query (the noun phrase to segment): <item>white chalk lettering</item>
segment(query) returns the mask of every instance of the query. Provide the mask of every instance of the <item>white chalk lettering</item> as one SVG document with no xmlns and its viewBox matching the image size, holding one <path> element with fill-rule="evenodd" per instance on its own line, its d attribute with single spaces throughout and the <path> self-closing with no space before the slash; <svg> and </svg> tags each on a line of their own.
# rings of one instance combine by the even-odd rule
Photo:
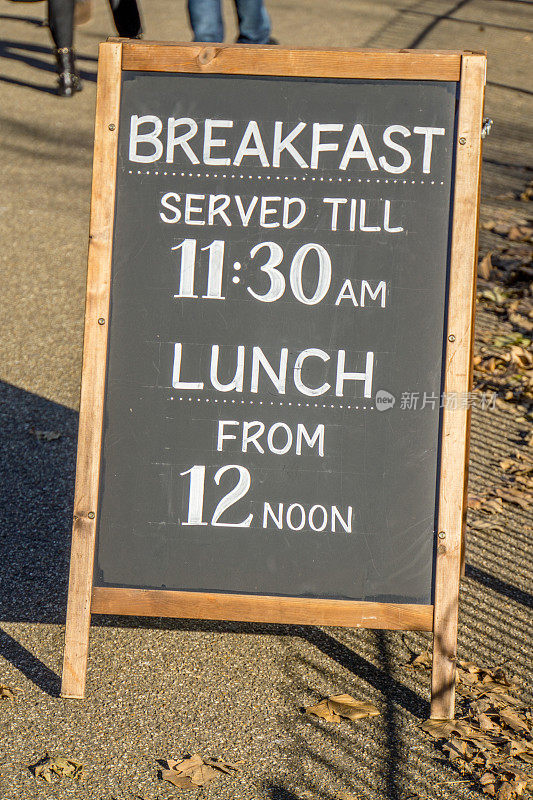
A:
<svg viewBox="0 0 533 800">
<path fill-rule="evenodd" d="M 198 130 L 198 124 L 191 118 L 181 118 L 177 119 L 170 117 L 168 121 L 166 159 L 167 163 L 173 163 L 175 147 L 179 145 L 192 164 L 196 164 L 200 163 L 198 158 L 187 141 L 194 137 Z M 188 130 L 176 137 L 175 134 L 176 128 L 183 125 L 187 126 Z"/>
<path fill-rule="evenodd" d="M 330 387 L 330 383 L 325 383 L 316 388 L 311 388 L 305 385 L 301 378 L 301 374 L 304 362 L 308 357 L 317 357 L 326 363 L 331 357 L 321 349 L 314 348 L 310 348 L 301 352 L 297 357 L 294 368 L 294 383 L 296 388 L 303 394 L 309 396 L 318 396 L 327 392 Z"/>
<path fill-rule="evenodd" d="M 331 230 L 336 232 L 337 226 L 339 205 L 347 203 L 347 198 L 329 198 L 325 197 L 327 198 L 323 198 L 323 203 L 331 204 L 332 207 L 331 212 Z"/>
<path fill-rule="evenodd" d="M 318 443 L 318 452 L 320 457 L 324 457 L 324 437 L 325 429 L 324 424 L 319 424 L 312 435 L 311 437 L 302 423 L 297 423 L 297 430 L 296 454 L 301 456 L 302 439 L 304 439 L 310 449 L 314 449 L 315 443 Z"/>
<path fill-rule="evenodd" d="M 293 140 L 303 131 L 306 126 L 305 122 L 299 122 L 297 126 L 283 139 L 282 136 L 283 122 L 277 120 L 275 123 L 274 137 L 272 167 L 280 167 L 280 155 L 285 149 L 302 169 L 309 166 L 292 144 Z"/>
<path fill-rule="evenodd" d="M 390 213 L 391 203 L 389 200 L 385 200 L 384 215 L 384 230 L 389 233 L 395 233 L 401 232 L 405 229 L 400 226 L 394 227 L 390 227 Z"/>
<path fill-rule="evenodd" d="M 228 433 L 224 433 L 224 426 L 239 426 L 240 423 L 237 421 L 223 420 L 219 420 L 218 423 L 217 446 L 217 451 L 223 451 L 223 442 L 229 440 L 236 440 L 236 435 Z"/>
<path fill-rule="evenodd" d="M 248 157 L 258 157 L 263 167 L 268 167 L 269 164 L 259 129 L 256 121 L 250 121 L 248 125 L 233 162 L 235 166 L 240 166 L 243 158 Z M 253 139 L 255 147 L 249 147 L 251 139 Z"/>
<path fill-rule="evenodd" d="M 253 444 L 259 453 L 264 454 L 264 450 L 257 440 L 265 431 L 265 426 L 263 422 L 259 421 L 254 421 L 248 422 L 243 422 L 242 452 L 247 452 L 249 443 Z M 255 427 L 255 431 L 250 435 L 249 431 Z"/>
<path fill-rule="evenodd" d="M 379 131 L 375 125 L 368 126 L 355 122 L 351 127 L 343 123 L 298 122 L 293 124 L 277 120 L 266 122 L 214 119 L 203 120 L 203 131 L 199 131 L 199 122 L 190 117 L 168 117 L 165 121 L 153 114 L 130 116 L 129 160 L 134 162 L 151 163 L 165 157 L 168 164 L 178 161 L 196 165 L 202 161 L 206 166 L 215 167 L 241 166 L 248 163 L 265 168 L 280 169 L 282 160 L 303 169 L 316 169 L 323 165 L 324 157 L 329 166 L 345 171 L 355 163 L 373 172 L 380 169 L 387 173 L 404 173 L 411 167 L 416 154 L 415 165 L 425 173 L 431 172 L 435 137 L 446 135 L 445 127 L 427 126 L 416 126 L 411 129 L 401 124 L 389 124 Z M 311 142 L 305 144 L 307 153 L 302 153 L 303 143 L 296 147 L 298 139 L 308 125 L 312 126 Z M 422 160 L 418 157 L 417 136 L 424 136 Z M 231 140 L 216 134 L 222 129 L 233 129 Z M 402 158 L 398 164 L 395 153 Z M 397 138 L 403 136 L 404 144 Z M 166 152 L 163 144 L 166 137 Z"/>
<path fill-rule="evenodd" d="M 272 517 L 272 520 L 278 529 L 282 531 L 283 525 L 283 516 L 284 504 L 278 502 L 278 516 L 277 518 L 269 502 L 264 502 L 263 521 L 263 528 L 268 528 L 268 516 Z"/>
<path fill-rule="evenodd" d="M 405 126 L 399 125 L 391 125 L 385 129 L 383 136 L 384 144 L 391 149 L 401 154 L 403 159 L 399 166 L 394 166 L 389 163 L 383 155 L 379 159 L 379 163 L 387 172 L 394 173 L 403 173 L 408 169 L 411 163 L 411 156 L 409 151 L 404 147 L 398 143 L 393 141 L 391 137 L 393 133 L 399 133 L 405 137 L 411 136 L 410 132 Z"/>
<path fill-rule="evenodd" d="M 226 384 L 222 384 L 218 379 L 219 345 L 213 345 L 212 349 L 210 373 L 210 379 L 214 388 L 222 392 L 228 392 L 234 390 L 241 393 L 243 390 L 244 366 L 245 354 L 245 347 L 240 345 L 237 349 L 237 362 L 234 376 L 230 382 Z"/>
<path fill-rule="evenodd" d="M 283 214 L 283 228 L 289 229 L 298 225 L 302 220 L 306 212 L 306 203 L 300 198 L 295 197 L 293 198 L 284 197 Z M 299 204 L 299 211 L 297 211 L 294 219 L 290 220 L 290 207 L 294 204 Z"/>
<path fill-rule="evenodd" d="M 229 128 L 233 127 L 233 120 L 217 120 L 205 119 L 205 126 L 203 152 L 203 158 L 204 164 L 211 166 L 225 166 L 230 165 L 231 161 L 230 157 L 220 157 L 216 158 L 212 157 L 211 152 L 213 147 L 226 147 L 226 139 L 212 139 L 212 133 L 214 128 Z"/>
<path fill-rule="evenodd" d="M 423 166 L 423 172 L 427 174 L 431 172 L 431 160 L 432 152 L 433 136 L 441 136 L 445 134 L 445 129 L 438 127 L 427 127 L 417 126 L 413 128 L 413 134 L 424 135 L 425 139 L 424 143 Z"/>
<path fill-rule="evenodd" d="M 343 396 L 345 381 L 364 381 L 364 397 L 367 398 L 371 397 L 372 391 L 373 367 L 374 361 L 374 352 L 368 351 L 366 355 L 366 365 L 365 372 L 344 372 L 346 354 L 344 350 L 339 350 L 338 355 L 336 389 L 336 394 L 338 397 Z"/>
<path fill-rule="evenodd" d="M 354 307 L 358 307 L 358 303 L 356 299 L 352 283 L 350 279 L 346 279 L 343 284 L 340 292 L 335 302 L 336 306 L 340 305 L 342 300 L 349 300 L 353 303 Z"/>
<path fill-rule="evenodd" d="M 235 200 L 238 210 L 240 217 L 244 227 L 247 227 L 254 209 L 258 201 L 258 197 L 254 195 L 248 206 L 247 210 L 245 211 L 240 195 L 236 195 Z"/>
<path fill-rule="evenodd" d="M 336 530 L 336 520 L 340 523 L 345 532 L 350 533 L 352 532 L 352 507 L 348 505 L 347 512 L 346 523 L 343 519 L 336 505 L 332 505 L 332 531 L 335 532 Z"/>
<path fill-rule="evenodd" d="M 251 393 L 258 393 L 259 373 L 259 368 L 261 365 L 280 395 L 285 393 L 288 355 L 288 348 L 282 348 L 280 354 L 279 370 L 277 374 L 260 347 L 254 346 L 252 353 L 252 364 Z"/>
<path fill-rule="evenodd" d="M 369 284 L 366 280 L 362 280 L 361 289 L 360 301 L 361 307 L 365 307 L 365 294 L 367 291 L 373 301 L 377 299 L 378 294 L 381 293 L 381 307 L 384 308 L 386 301 L 386 281 L 380 281 L 374 293 Z"/>
<path fill-rule="evenodd" d="M 292 446 L 293 438 L 292 432 L 290 428 L 286 423 L 278 422 L 271 426 L 267 435 L 267 442 L 270 452 L 275 454 L 282 455 L 288 452 Z M 279 448 L 274 445 L 274 436 L 278 430 L 284 431 L 286 435 L 286 440 L 284 445 Z"/>
<path fill-rule="evenodd" d="M 360 123 L 354 126 L 338 169 L 346 170 L 351 159 L 366 159 L 369 168 L 373 171 L 378 169 L 375 159 L 373 155 L 364 129 Z M 357 151 L 354 149 L 357 143 L 360 143 L 361 149 Z"/>
<path fill-rule="evenodd" d="M 163 152 L 163 146 L 161 142 L 158 138 L 162 131 L 162 122 L 159 117 L 151 115 L 145 115 L 140 117 L 132 114 L 130 122 L 129 160 L 134 162 L 147 163 L 157 161 L 161 156 Z M 138 154 L 137 147 L 139 143 L 147 143 L 153 146 L 154 150 L 151 154 L 145 155 Z M 154 127 L 151 131 L 143 133 L 139 133 L 139 126 L 150 122 Z"/>
<path fill-rule="evenodd" d="M 321 143 L 321 134 L 324 132 L 337 132 L 343 131 L 344 125 L 339 123 L 331 123 L 325 124 L 317 123 L 313 123 L 312 134 L 311 159 L 311 169 L 318 169 L 319 157 L 320 153 L 329 151 L 332 152 L 339 150 L 339 142 Z"/>
<path fill-rule="evenodd" d="M 174 355 L 172 379 L 172 387 L 188 390 L 201 390 L 205 387 L 203 382 L 187 382 L 181 381 L 180 372 L 181 374 L 182 344 L 180 343 L 175 343 L 174 348 Z"/>
<path fill-rule="evenodd" d="M 166 223 L 173 224 L 179 222 L 181 218 L 181 212 L 179 208 L 171 203 L 170 200 L 173 200 L 178 203 L 180 202 L 180 196 L 174 192 L 166 192 L 161 199 L 161 205 L 168 210 L 174 212 L 174 217 L 170 218 L 164 213 L 160 211 L 160 218 Z"/>
</svg>

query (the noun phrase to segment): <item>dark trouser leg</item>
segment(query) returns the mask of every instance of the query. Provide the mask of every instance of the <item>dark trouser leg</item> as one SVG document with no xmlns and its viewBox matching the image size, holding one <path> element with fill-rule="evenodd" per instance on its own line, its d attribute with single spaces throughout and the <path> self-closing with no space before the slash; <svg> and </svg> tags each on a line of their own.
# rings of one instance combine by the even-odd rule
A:
<svg viewBox="0 0 533 800">
<path fill-rule="evenodd" d="M 114 19 L 114 22 L 119 36 L 127 38 L 137 38 L 142 32 L 142 26 L 138 6 L 136 0 L 110 0 L 110 4 Z"/>
<path fill-rule="evenodd" d="M 73 30 L 74 8 L 75 0 L 48 0 L 48 10 L 50 31 L 56 48 L 72 48 L 73 42 Z"/>
<path fill-rule="evenodd" d="M 62 96 L 69 97 L 81 90 L 82 86 L 75 64 L 73 48 L 73 28 L 75 0 L 48 0 L 49 22 L 50 31 L 55 45 L 55 54 L 57 62 L 58 80 L 57 93 Z"/>
<path fill-rule="evenodd" d="M 221 7 L 221 0 L 188 0 L 188 10 L 191 27 L 194 35 L 194 41 L 207 42 L 222 42 L 224 34 Z"/>
<path fill-rule="evenodd" d="M 263 0 L 235 0 L 236 7 L 239 25 L 239 37 L 236 42 L 241 43 L 260 44 L 269 42 L 271 28 L 270 19 L 264 5 Z"/>
</svg>

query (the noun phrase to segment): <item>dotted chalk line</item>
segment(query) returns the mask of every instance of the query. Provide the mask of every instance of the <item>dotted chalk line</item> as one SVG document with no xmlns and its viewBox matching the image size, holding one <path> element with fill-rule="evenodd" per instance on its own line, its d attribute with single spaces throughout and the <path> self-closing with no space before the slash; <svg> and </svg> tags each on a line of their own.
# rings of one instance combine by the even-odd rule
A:
<svg viewBox="0 0 533 800">
<path fill-rule="evenodd" d="M 202 173 L 144 170 L 128 170 L 128 174 L 201 178 L 243 179 L 248 180 L 283 181 L 320 182 L 328 183 L 331 182 L 359 183 L 358 184 L 370 183 L 424 185 L 444 186 L 445 181 L 427 180 L 392 179 L 374 178 L 340 178 L 313 176 L 283 176 L 277 175 L 273 176 L 257 174 L 255 175 L 235 173 L 227 173 L 223 174 L 215 173 Z"/>
<path fill-rule="evenodd" d="M 176 396 L 170 396 L 170 401 L 174 400 L 203 403 L 246 405 L 275 406 L 289 406 L 305 408 L 323 408 L 355 410 L 374 410 L 374 405 L 363 405 L 324 403 L 285 401 L 271 401 L 236 399 L 223 398 L 219 400 L 218 398 L 204 398 Z"/>
</svg>

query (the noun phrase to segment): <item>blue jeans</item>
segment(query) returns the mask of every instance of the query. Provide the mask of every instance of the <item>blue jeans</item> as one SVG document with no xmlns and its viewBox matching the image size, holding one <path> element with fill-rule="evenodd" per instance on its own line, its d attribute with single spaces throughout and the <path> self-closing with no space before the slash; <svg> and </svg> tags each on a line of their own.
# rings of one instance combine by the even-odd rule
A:
<svg viewBox="0 0 533 800">
<path fill-rule="evenodd" d="M 222 42 L 224 37 L 224 27 L 221 9 L 221 0 L 188 0 L 188 9 L 191 26 L 194 34 L 194 41 L 209 42 Z M 238 43 L 260 44 L 268 42 L 270 35 L 270 20 L 262 0 L 235 0 L 239 29 Z"/>
</svg>

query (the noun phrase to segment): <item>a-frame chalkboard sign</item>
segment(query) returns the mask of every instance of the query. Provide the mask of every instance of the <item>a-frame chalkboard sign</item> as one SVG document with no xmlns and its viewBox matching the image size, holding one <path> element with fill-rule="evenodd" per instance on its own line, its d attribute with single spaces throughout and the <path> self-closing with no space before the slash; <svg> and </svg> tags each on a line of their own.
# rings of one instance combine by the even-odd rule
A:
<svg viewBox="0 0 533 800">
<path fill-rule="evenodd" d="M 80 424 L 62 696 L 80 699 L 84 694 L 91 613 L 433 631 L 432 717 L 453 717 L 458 605 L 466 484 L 472 347 L 485 55 L 469 52 L 290 50 L 277 47 L 155 43 L 111 40 L 100 47 Z"/>
</svg>

